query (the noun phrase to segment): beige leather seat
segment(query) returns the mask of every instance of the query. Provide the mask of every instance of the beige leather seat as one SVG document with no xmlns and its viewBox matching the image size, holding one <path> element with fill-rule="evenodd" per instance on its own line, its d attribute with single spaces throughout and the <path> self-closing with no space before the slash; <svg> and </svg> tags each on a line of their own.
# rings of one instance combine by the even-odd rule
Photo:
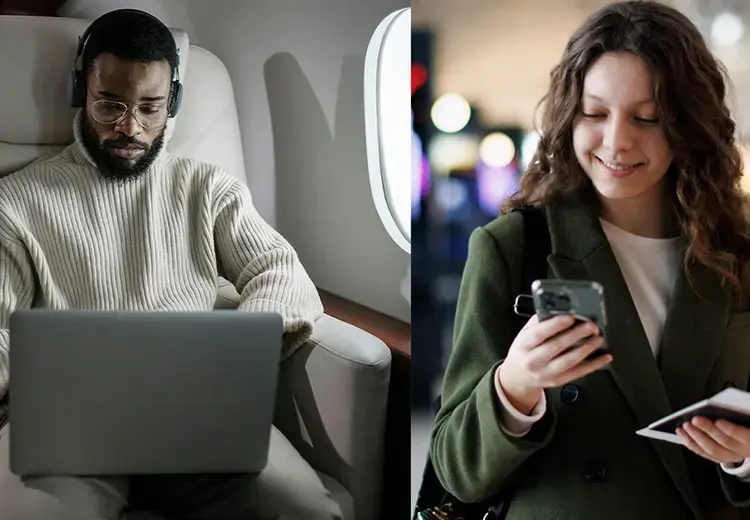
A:
<svg viewBox="0 0 750 520">
<path fill-rule="evenodd" d="M 275 423 L 307 461 L 313 466 L 343 508 L 347 520 L 372 520 L 378 517 L 381 485 L 384 431 L 391 358 L 389 349 L 377 338 L 359 329 L 325 315 L 317 324 L 314 337 L 290 359 L 282 363 Z M 76 110 L 69 108 L 66 97 L 66 76 L 72 65 L 77 39 L 89 22 L 77 19 L 10 16 L 0 16 L 0 122 L 0 176 L 12 173 L 43 154 L 56 152 L 73 141 L 71 123 Z M 181 56 L 181 73 L 185 93 L 175 132 L 168 148 L 174 154 L 208 161 L 221 166 L 245 182 L 245 172 L 239 125 L 231 80 L 222 62 L 207 50 L 189 44 L 188 34 L 174 30 Z M 238 296 L 231 284 L 224 282 L 217 297 L 216 308 L 230 308 L 237 305 Z M 22 483 L 16 478 L 8 476 L 0 482 L 0 504 L 13 499 Z M 7 436 L 0 433 L 0 467 L 7 468 Z"/>
</svg>

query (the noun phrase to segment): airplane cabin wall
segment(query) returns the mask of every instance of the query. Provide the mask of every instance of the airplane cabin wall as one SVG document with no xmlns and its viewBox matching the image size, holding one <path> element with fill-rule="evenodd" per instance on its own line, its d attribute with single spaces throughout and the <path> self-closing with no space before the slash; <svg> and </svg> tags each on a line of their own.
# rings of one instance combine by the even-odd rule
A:
<svg viewBox="0 0 750 520">
<path fill-rule="evenodd" d="M 363 103 L 363 71 L 365 54 L 371 36 L 378 24 L 391 12 L 410 5 L 409 0 L 274 0 L 223 0 L 215 3 L 202 0 L 68 0 L 59 12 L 63 16 L 94 18 L 115 8 L 138 8 L 156 15 L 169 26 L 181 28 L 189 34 L 192 43 L 212 51 L 224 62 L 232 78 L 241 127 L 247 178 L 258 212 L 293 244 L 317 287 L 410 323 L 410 307 L 399 290 L 411 258 L 388 237 L 372 201 L 367 168 Z"/>
</svg>

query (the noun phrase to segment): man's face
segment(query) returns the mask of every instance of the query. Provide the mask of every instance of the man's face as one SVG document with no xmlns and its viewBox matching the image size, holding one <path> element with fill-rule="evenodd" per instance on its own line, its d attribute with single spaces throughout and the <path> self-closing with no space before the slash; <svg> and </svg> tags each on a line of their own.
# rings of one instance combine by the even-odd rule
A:
<svg viewBox="0 0 750 520">
<path fill-rule="evenodd" d="M 123 60 L 109 53 L 103 53 L 94 60 L 87 77 L 87 93 L 82 135 L 85 146 L 103 176 L 109 179 L 122 181 L 135 179 L 141 176 L 153 162 L 163 142 L 166 124 L 153 124 L 154 120 L 161 121 L 160 113 L 165 121 L 172 74 L 169 63 L 165 60 L 145 63 Z M 125 102 L 129 109 L 124 118 L 117 122 L 105 123 L 113 117 L 103 117 L 102 114 L 116 113 L 118 105 L 104 102 Z M 136 104 L 140 105 L 134 118 L 134 112 Z M 95 106 L 96 101 L 103 101 Z"/>
</svg>

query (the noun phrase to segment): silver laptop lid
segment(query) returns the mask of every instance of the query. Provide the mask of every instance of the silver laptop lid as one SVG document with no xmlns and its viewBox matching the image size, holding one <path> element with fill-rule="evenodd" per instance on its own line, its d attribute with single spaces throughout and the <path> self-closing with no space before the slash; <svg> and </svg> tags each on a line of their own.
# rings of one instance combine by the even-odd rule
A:
<svg viewBox="0 0 750 520">
<path fill-rule="evenodd" d="M 283 326 L 278 314 L 217 311 L 198 313 L 158 312 L 101 312 L 33 310 L 16 312 L 11 316 L 10 458 L 11 472 L 21 476 L 48 475 L 117 475 L 171 473 L 258 473 L 266 464 L 276 392 Z"/>
</svg>

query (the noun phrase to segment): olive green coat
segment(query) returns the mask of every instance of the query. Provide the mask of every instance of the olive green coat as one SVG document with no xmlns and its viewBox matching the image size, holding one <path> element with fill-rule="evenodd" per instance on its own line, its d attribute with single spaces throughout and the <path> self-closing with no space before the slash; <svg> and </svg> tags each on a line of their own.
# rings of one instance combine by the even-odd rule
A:
<svg viewBox="0 0 750 520">
<path fill-rule="evenodd" d="M 518 483 L 507 520 L 661 520 L 684 519 L 723 520 L 750 518 L 750 485 L 724 473 L 719 466 L 696 456 L 681 446 L 636 435 L 635 431 L 678 409 L 716 393 L 731 384 L 747 390 L 750 373 L 750 311 L 732 304 L 718 276 L 700 264 L 692 266 L 693 288 L 681 270 L 676 283 L 658 358 L 654 357 L 623 276 L 596 216 L 582 204 L 570 202 L 546 209 L 552 244 L 548 276 L 553 278 L 594 280 L 603 284 L 609 318 L 608 340 L 613 356 L 612 368 L 587 376 L 562 392 L 560 388 L 546 390 L 547 413 L 522 440 L 505 435 L 499 425 L 498 403 L 493 385 L 494 373 L 513 341 L 511 306 L 516 295 L 521 293 L 523 232 L 522 215 L 515 213 L 500 217 L 472 234 L 456 312 L 453 352 L 445 374 L 442 401 L 433 432 L 431 454 L 437 475 L 447 490 L 466 503 L 483 500 L 497 493 L 512 481 Z"/>
</svg>

